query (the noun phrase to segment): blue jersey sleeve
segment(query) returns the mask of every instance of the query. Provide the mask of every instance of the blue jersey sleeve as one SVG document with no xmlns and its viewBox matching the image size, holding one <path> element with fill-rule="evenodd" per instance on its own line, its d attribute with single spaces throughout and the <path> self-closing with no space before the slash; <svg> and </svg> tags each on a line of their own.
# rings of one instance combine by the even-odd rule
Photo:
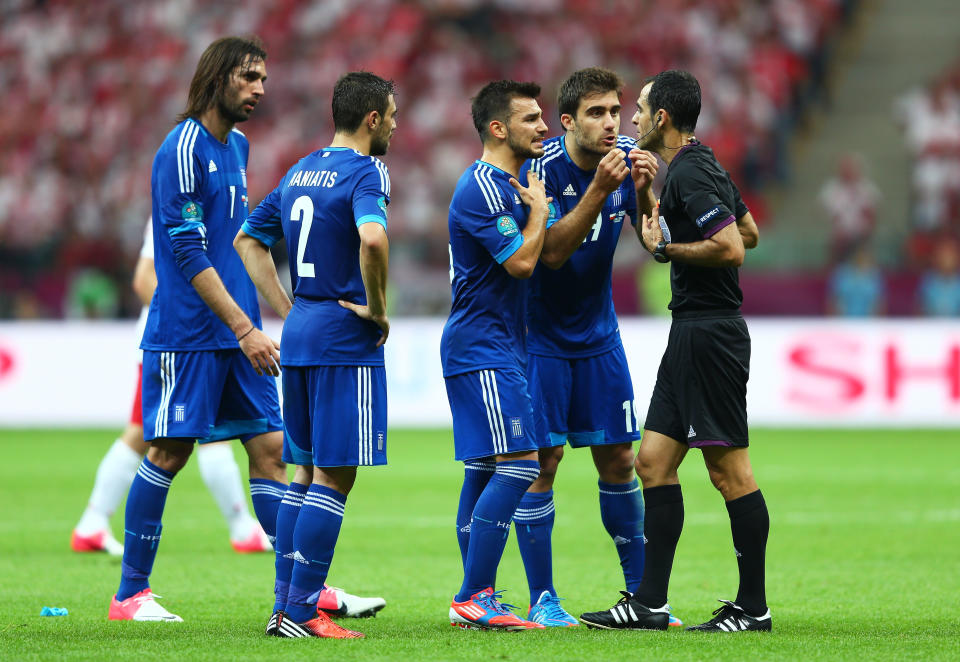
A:
<svg viewBox="0 0 960 662">
<path fill-rule="evenodd" d="M 626 190 L 626 199 L 625 210 L 630 219 L 633 226 L 636 226 L 638 221 L 638 208 L 636 192 L 632 178 L 628 175 Z"/>
<path fill-rule="evenodd" d="M 379 223 L 385 230 L 387 226 L 387 214 L 386 209 L 390 199 L 390 184 L 389 173 L 385 164 L 372 156 L 370 166 L 365 168 L 359 177 L 359 181 L 353 192 L 352 205 L 356 225 L 359 226 L 365 223 L 372 222 Z"/>
<path fill-rule="evenodd" d="M 193 152 L 192 143 L 188 143 L 189 149 L 179 149 L 174 153 L 165 151 L 158 154 L 157 175 L 160 180 L 152 193 L 159 197 L 158 204 L 161 219 L 155 219 L 170 236 L 176 263 L 189 281 L 201 271 L 212 266 L 206 254 L 206 230 L 203 201 L 200 192 L 207 174 L 206 169 L 200 166 L 199 159 Z M 184 141 L 190 141 L 190 128 L 188 123 L 184 130 Z"/>
<path fill-rule="evenodd" d="M 266 246 L 271 247 L 283 237 L 283 231 L 280 214 L 281 208 L 282 191 L 289 176 L 289 173 L 274 190 L 269 193 L 247 218 L 241 228 L 244 233 L 258 240 Z"/>
<path fill-rule="evenodd" d="M 500 265 L 519 249 L 523 242 L 523 237 L 517 220 L 509 210 L 504 209 L 502 193 L 495 183 L 483 176 L 479 176 L 465 196 L 457 217 L 462 227 L 482 245 Z"/>
</svg>

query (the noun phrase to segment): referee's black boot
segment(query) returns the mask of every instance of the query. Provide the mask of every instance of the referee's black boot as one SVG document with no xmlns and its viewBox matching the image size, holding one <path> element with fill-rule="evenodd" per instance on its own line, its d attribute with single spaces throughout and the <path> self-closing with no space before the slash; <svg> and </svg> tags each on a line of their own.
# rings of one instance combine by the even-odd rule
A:
<svg viewBox="0 0 960 662">
<path fill-rule="evenodd" d="M 669 606 L 665 604 L 659 608 L 650 608 L 640 603 L 628 591 L 620 591 L 623 597 L 612 607 L 603 611 L 583 613 L 579 620 L 590 628 L 611 629 L 649 630 L 668 630 L 670 613 Z"/>
<path fill-rule="evenodd" d="M 724 605 L 713 612 L 714 616 L 711 620 L 702 624 L 686 628 L 687 631 L 710 632 L 768 631 L 772 631 L 772 619 L 769 609 L 762 615 L 758 617 L 750 616 L 740 607 L 731 601 L 725 600 L 720 600 Z"/>
</svg>

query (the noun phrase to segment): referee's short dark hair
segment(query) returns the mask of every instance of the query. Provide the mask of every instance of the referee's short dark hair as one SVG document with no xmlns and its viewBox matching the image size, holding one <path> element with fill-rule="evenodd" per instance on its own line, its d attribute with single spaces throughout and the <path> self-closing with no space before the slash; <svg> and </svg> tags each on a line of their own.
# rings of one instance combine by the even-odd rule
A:
<svg viewBox="0 0 960 662">
<path fill-rule="evenodd" d="M 561 84 L 558 95 L 558 111 L 561 116 L 565 114 L 575 117 L 581 100 L 589 94 L 602 94 L 615 91 L 620 99 L 623 87 L 623 82 L 619 75 L 612 71 L 601 67 L 591 67 L 575 71 Z"/>
<path fill-rule="evenodd" d="M 515 98 L 528 98 L 535 99 L 539 96 L 541 89 L 537 83 L 531 82 L 520 82 L 509 80 L 497 80 L 485 85 L 472 100 L 471 112 L 474 124 L 482 141 L 486 141 L 489 136 L 489 123 L 494 120 L 506 123 L 509 118 L 511 101 Z"/>
<path fill-rule="evenodd" d="M 386 113 L 389 106 L 389 95 L 395 94 L 393 81 L 384 79 L 372 73 L 364 71 L 355 71 L 342 75 L 335 84 L 332 97 L 332 111 L 335 131 L 350 134 L 355 133 L 360 127 L 365 117 L 372 111 L 378 111 L 382 118 Z"/>
<path fill-rule="evenodd" d="M 668 112 L 676 129 L 682 132 L 694 132 L 701 107 L 701 91 L 698 81 L 691 73 L 681 70 L 668 70 L 659 73 L 655 76 L 646 80 L 644 84 L 653 83 L 648 94 L 648 101 L 651 113 L 655 113 L 658 109 L 662 108 Z"/>
</svg>

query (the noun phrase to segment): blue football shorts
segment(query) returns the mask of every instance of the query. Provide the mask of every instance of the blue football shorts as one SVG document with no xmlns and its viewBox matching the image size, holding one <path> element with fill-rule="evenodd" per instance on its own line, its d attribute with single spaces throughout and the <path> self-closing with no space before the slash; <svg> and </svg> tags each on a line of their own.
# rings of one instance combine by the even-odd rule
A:
<svg viewBox="0 0 960 662">
<path fill-rule="evenodd" d="M 463 461 L 516 452 L 535 450 L 537 446 L 534 440 L 537 435 L 534 413 L 526 379 L 519 369 L 485 369 L 444 378 L 453 420 L 455 452 L 456 460 Z"/>
<path fill-rule="evenodd" d="M 246 356 L 239 349 L 201 351 L 143 351 L 142 396 L 144 439 L 173 438 L 195 439 L 202 443 L 239 438 L 243 443 L 258 435 L 283 429 L 276 378 L 257 375 Z"/>
<path fill-rule="evenodd" d="M 333 467 L 386 465 L 387 423 L 387 400 L 385 367 L 381 366 L 286 366 L 282 368 L 283 408 L 285 428 L 284 461 L 305 466 Z"/>
<path fill-rule="evenodd" d="M 541 427 L 547 432 L 537 438 L 540 448 L 564 445 L 568 441 L 574 447 L 603 445 L 636 441 L 642 437 L 642 421 L 638 421 L 632 382 L 622 344 L 614 349 L 593 357 L 570 359 L 529 355 L 527 370 L 531 395 L 536 403 Z"/>
</svg>

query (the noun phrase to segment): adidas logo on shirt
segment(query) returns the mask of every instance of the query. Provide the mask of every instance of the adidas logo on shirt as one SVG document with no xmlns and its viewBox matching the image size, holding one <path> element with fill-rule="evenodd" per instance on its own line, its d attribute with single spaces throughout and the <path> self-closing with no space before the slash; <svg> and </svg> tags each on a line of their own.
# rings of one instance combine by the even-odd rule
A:
<svg viewBox="0 0 960 662">
<path fill-rule="evenodd" d="M 521 201 L 518 195 L 514 194 L 514 198 L 515 204 L 521 204 Z"/>
<path fill-rule="evenodd" d="M 688 433 L 687 438 L 692 438 L 696 436 L 696 433 L 694 429 L 691 424 Z"/>
<path fill-rule="evenodd" d="M 576 196 L 577 194 L 575 190 L 572 186 L 572 184 L 568 184 L 566 188 L 564 190 L 562 194 L 562 195 L 567 196 Z"/>
<path fill-rule="evenodd" d="M 208 168 L 208 172 L 212 173 L 217 171 L 218 169 L 214 161 L 212 159 L 209 161 Z"/>
</svg>

